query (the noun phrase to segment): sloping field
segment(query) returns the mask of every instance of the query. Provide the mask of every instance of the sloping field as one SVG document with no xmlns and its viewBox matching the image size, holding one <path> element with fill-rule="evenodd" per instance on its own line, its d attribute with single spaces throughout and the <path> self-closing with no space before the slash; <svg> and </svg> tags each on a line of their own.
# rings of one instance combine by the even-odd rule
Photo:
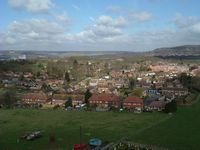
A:
<svg viewBox="0 0 200 150">
<path fill-rule="evenodd" d="M 102 112 L 81 112 L 58 110 L 23 110 L 18 109 L 14 110 L 0 110 L 0 149 L 18 150 L 57 149 L 67 149 L 71 150 L 74 143 L 79 143 L 80 139 L 79 133 L 80 125 L 82 128 L 82 141 L 87 142 L 91 138 L 98 137 L 105 141 L 113 141 L 121 139 L 123 137 L 133 138 L 137 135 L 139 135 L 150 128 L 170 118 L 170 116 L 165 114 L 159 113 L 144 113 L 140 114 L 128 113 Z M 39 130 L 44 131 L 42 137 L 33 141 L 29 141 L 19 140 L 20 135 L 24 133 Z M 55 143 L 51 144 L 49 139 L 51 136 L 55 136 Z"/>
</svg>

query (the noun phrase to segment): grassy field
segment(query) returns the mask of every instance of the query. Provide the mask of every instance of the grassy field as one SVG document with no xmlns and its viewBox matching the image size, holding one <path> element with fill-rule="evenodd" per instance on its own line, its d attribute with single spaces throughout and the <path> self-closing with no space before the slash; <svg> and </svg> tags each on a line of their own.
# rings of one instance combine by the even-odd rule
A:
<svg viewBox="0 0 200 150">
<path fill-rule="evenodd" d="M 167 147 L 171 149 L 180 150 L 199 150 L 200 148 L 200 141 L 199 143 L 200 135 L 200 102 L 198 102 L 193 105 L 189 106 L 183 106 L 179 108 L 177 113 L 172 117 L 166 121 L 156 125 L 151 128 L 148 129 L 134 137 L 135 141 L 141 142 L 144 143 L 155 144 L 159 146 Z"/>
<path fill-rule="evenodd" d="M 172 115 L 157 113 L 144 113 L 140 114 L 128 113 L 100 112 L 80 112 L 56 110 L 0 110 L 0 149 L 18 150 L 55 149 L 57 148 L 71 150 L 73 144 L 79 142 L 79 129 L 82 125 L 82 138 L 86 143 L 91 138 L 97 137 L 102 139 L 105 141 L 114 141 L 123 137 L 127 137 L 135 142 L 150 144 L 177 150 L 198 150 L 200 147 L 200 141 L 199 143 L 200 135 L 200 101 L 194 105 L 190 106 L 181 106 L 176 114 Z M 43 137 L 34 141 L 28 141 L 18 140 L 18 137 L 23 133 L 29 131 L 34 131 L 36 130 L 44 130 Z M 56 138 L 56 142 L 52 146 L 49 142 L 49 137 L 54 134 Z"/>
<path fill-rule="evenodd" d="M 59 110 L 0 110 L 0 149 L 23 150 L 49 149 L 54 148 L 68 149 L 72 149 L 72 145 L 75 143 L 79 143 L 79 129 L 81 125 L 82 127 L 83 141 L 87 142 L 91 138 L 96 137 L 100 138 L 105 141 L 117 140 L 123 137 L 128 137 L 132 138 L 133 136 L 138 134 L 160 122 L 169 119 L 169 115 L 158 113 L 141 114 L 125 113 L 103 112 L 70 112 Z M 25 132 L 30 131 L 34 131 L 36 130 L 44 130 L 43 137 L 34 141 L 28 141 L 18 140 L 18 137 Z M 56 138 L 56 143 L 52 145 L 49 142 L 49 137 L 54 134 Z"/>
</svg>

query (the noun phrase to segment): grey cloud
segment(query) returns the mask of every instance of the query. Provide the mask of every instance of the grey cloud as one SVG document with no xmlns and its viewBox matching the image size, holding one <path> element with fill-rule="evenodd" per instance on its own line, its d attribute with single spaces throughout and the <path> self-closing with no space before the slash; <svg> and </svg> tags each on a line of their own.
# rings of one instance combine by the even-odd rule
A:
<svg viewBox="0 0 200 150">
<path fill-rule="evenodd" d="M 53 6 L 54 8 L 54 3 L 50 0 L 8 0 L 8 3 L 12 8 L 22 10 L 26 10 L 30 12 L 37 13 L 47 13 Z"/>
<path fill-rule="evenodd" d="M 181 15 L 183 14 L 177 13 L 173 18 L 171 22 L 175 24 L 178 28 L 186 28 L 191 26 L 197 23 L 199 20 L 196 16 L 193 16 L 185 17 Z"/>
<path fill-rule="evenodd" d="M 200 35 L 200 22 L 199 22 L 195 24 L 191 27 L 191 30 L 196 33 L 199 33 Z"/>
</svg>

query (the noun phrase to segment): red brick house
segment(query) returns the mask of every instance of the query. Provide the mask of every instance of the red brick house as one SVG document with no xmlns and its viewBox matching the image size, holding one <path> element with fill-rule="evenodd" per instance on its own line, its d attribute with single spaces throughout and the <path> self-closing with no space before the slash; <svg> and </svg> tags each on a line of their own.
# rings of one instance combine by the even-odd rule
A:
<svg viewBox="0 0 200 150">
<path fill-rule="evenodd" d="M 149 107 L 150 110 L 154 110 L 161 111 L 165 109 L 165 105 L 168 103 L 162 100 L 159 101 L 153 101 L 149 106 Z"/>
<path fill-rule="evenodd" d="M 69 96 L 65 94 L 54 94 L 52 98 L 52 102 L 50 102 L 54 105 L 60 105 L 61 106 L 65 104 L 65 103 L 69 98 Z"/>
<path fill-rule="evenodd" d="M 120 106 L 120 102 L 119 97 L 113 94 L 102 93 L 100 94 L 94 94 L 90 97 L 89 102 L 91 106 L 94 105 L 98 106 L 99 107 L 112 107 L 110 106 L 116 107 L 116 108 Z"/>
<path fill-rule="evenodd" d="M 52 104 L 55 105 L 59 105 L 61 106 L 65 104 L 65 102 L 67 102 L 70 98 L 72 101 L 72 106 L 74 106 L 79 105 L 84 103 L 84 95 L 76 94 L 78 95 L 72 94 L 54 94 L 52 100 Z"/>
<path fill-rule="evenodd" d="M 48 100 L 48 96 L 43 92 L 39 92 L 35 93 L 27 93 L 22 96 L 22 100 L 24 103 L 31 104 L 45 104 Z"/>
<path fill-rule="evenodd" d="M 143 103 L 143 99 L 142 99 L 138 97 L 132 96 L 128 96 L 123 102 L 123 107 L 129 109 L 142 109 L 144 105 Z"/>
<path fill-rule="evenodd" d="M 85 96 L 84 95 L 76 94 L 78 95 L 73 95 L 72 98 L 72 105 L 75 106 L 82 104 L 84 104 L 85 100 Z"/>
<path fill-rule="evenodd" d="M 188 89 L 186 88 L 163 88 L 162 91 L 163 96 L 164 95 L 168 94 L 178 96 L 184 96 L 188 95 Z"/>
</svg>

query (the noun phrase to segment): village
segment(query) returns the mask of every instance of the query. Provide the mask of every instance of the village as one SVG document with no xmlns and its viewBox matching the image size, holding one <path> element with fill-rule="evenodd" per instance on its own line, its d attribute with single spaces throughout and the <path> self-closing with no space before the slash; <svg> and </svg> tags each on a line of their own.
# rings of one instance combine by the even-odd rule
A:
<svg viewBox="0 0 200 150">
<path fill-rule="evenodd" d="M 108 111 L 113 110 L 134 112 L 138 113 L 146 111 L 148 112 L 157 111 L 163 111 L 166 109 L 166 105 L 175 102 L 178 104 L 183 104 L 187 103 L 186 98 L 190 93 L 189 89 L 183 85 L 179 78 L 181 74 L 185 74 L 189 76 L 196 76 L 200 71 L 200 67 L 194 67 L 194 65 L 180 64 L 175 62 L 151 61 L 145 61 L 142 63 L 130 63 L 121 69 L 115 68 L 112 62 L 116 62 L 123 63 L 123 58 L 99 63 L 92 61 L 80 61 L 74 60 L 69 70 L 65 71 L 61 77 L 56 77 L 47 73 L 47 66 L 43 66 L 43 70 L 35 75 L 31 72 L 19 72 L 5 71 L 1 73 L 1 87 L 5 89 L 11 89 L 13 88 L 24 91 L 18 96 L 18 99 L 10 105 L 16 108 L 28 108 L 55 109 L 60 108 L 68 110 L 83 110 Z M 88 74 L 85 76 L 78 79 L 77 75 L 78 71 L 81 75 Z M 0 107 L 4 107 L 2 103 Z"/>
</svg>

